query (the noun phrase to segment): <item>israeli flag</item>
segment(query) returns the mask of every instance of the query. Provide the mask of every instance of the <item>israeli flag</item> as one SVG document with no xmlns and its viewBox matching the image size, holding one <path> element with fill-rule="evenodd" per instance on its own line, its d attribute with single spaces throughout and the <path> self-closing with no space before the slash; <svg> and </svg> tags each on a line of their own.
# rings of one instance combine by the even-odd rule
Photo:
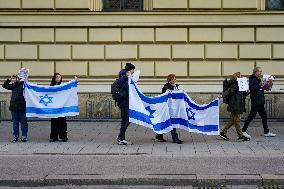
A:
<svg viewBox="0 0 284 189">
<path fill-rule="evenodd" d="M 25 83 L 25 87 L 24 94 L 26 102 L 26 116 L 28 117 L 49 118 L 53 118 L 69 116 L 74 116 L 79 115 L 78 101 L 77 88 L 77 80 L 72 80 L 69 82 L 61 85 L 51 86 L 42 86 L 38 85 L 28 82 Z"/>
<path fill-rule="evenodd" d="M 168 91 L 165 93 L 158 96 L 152 97 L 148 97 L 143 94 L 135 82 L 129 77 L 129 121 L 152 129 L 155 133 L 160 134 L 166 133 L 170 131 L 174 128 L 180 128 L 185 130 L 189 132 L 199 133 L 209 135 L 219 135 L 219 99 L 215 99 L 209 104 L 200 105 L 196 103 L 183 91 Z"/>
</svg>

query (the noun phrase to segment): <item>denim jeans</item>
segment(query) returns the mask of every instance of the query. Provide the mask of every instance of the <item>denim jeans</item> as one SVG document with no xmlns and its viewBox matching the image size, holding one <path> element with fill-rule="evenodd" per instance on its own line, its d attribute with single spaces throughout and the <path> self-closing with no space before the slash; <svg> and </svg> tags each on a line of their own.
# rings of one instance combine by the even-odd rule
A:
<svg viewBox="0 0 284 189">
<path fill-rule="evenodd" d="M 21 125 L 22 137 L 25 138 L 27 137 L 28 129 L 28 125 L 26 116 L 26 112 L 17 112 L 11 111 L 13 124 L 13 135 L 15 138 L 19 138 L 19 123 L 21 123 Z"/>
</svg>

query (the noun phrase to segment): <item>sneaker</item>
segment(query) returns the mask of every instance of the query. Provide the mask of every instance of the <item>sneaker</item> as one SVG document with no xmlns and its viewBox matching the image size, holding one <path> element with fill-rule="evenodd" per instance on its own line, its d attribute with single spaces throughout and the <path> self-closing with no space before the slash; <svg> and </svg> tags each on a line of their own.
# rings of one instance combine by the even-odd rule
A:
<svg viewBox="0 0 284 189">
<path fill-rule="evenodd" d="M 269 132 L 263 135 L 266 137 L 275 137 L 276 135 L 276 134 Z"/>
<path fill-rule="evenodd" d="M 248 133 L 244 132 L 242 132 L 243 136 L 245 136 L 247 138 L 251 138 L 251 137 Z"/>
<path fill-rule="evenodd" d="M 18 142 L 18 138 L 14 137 L 12 141 L 12 143 L 14 143 Z"/>
<path fill-rule="evenodd" d="M 184 144 L 182 143 L 184 142 L 179 139 L 175 140 L 172 142 L 178 144 Z"/>
<path fill-rule="evenodd" d="M 21 140 L 21 142 L 27 142 L 27 137 L 23 137 Z"/>
<path fill-rule="evenodd" d="M 166 140 L 162 138 L 156 136 L 155 139 L 155 141 L 162 142 L 166 142 Z"/>
<path fill-rule="evenodd" d="M 229 139 L 225 133 L 224 132 L 220 132 L 219 136 L 223 139 L 227 141 L 229 140 Z"/>
<path fill-rule="evenodd" d="M 129 142 L 125 140 L 118 140 L 118 145 L 132 145 L 134 143 L 130 142 Z"/>
<path fill-rule="evenodd" d="M 239 136 L 238 140 L 246 141 L 250 141 L 250 138 L 248 138 L 244 136 L 240 137 Z"/>
</svg>

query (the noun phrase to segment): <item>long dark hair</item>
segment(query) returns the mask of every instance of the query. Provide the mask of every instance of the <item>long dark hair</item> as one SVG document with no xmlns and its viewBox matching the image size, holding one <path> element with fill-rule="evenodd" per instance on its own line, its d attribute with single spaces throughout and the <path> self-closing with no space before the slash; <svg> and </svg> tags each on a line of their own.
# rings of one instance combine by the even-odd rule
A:
<svg viewBox="0 0 284 189">
<path fill-rule="evenodd" d="M 51 85 L 52 86 L 56 85 L 60 85 L 62 81 L 62 75 L 59 73 L 54 73 L 53 77 L 52 78 L 50 86 Z M 58 84 L 56 81 L 56 76 L 59 75 L 61 76 L 61 79 Z"/>
</svg>

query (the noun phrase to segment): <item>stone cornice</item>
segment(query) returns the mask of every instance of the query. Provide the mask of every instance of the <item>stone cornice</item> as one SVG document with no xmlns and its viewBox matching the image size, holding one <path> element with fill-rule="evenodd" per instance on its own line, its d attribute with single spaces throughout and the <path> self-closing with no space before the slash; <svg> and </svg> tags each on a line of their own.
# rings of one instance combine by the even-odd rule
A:
<svg viewBox="0 0 284 189">
<path fill-rule="evenodd" d="M 94 26 L 99 27 L 122 27 L 126 26 L 133 27 L 146 27 L 161 26 L 165 27 L 170 26 L 249 26 L 284 26 L 284 11 L 266 11 L 244 12 L 226 12 L 222 11 L 210 12 L 118 12 L 43 12 L 29 12 L 23 11 L 21 12 L 0 12 L 0 26 L 11 27 L 27 26 L 30 27 L 52 27 L 56 26 L 63 27 L 90 27 Z"/>
</svg>

